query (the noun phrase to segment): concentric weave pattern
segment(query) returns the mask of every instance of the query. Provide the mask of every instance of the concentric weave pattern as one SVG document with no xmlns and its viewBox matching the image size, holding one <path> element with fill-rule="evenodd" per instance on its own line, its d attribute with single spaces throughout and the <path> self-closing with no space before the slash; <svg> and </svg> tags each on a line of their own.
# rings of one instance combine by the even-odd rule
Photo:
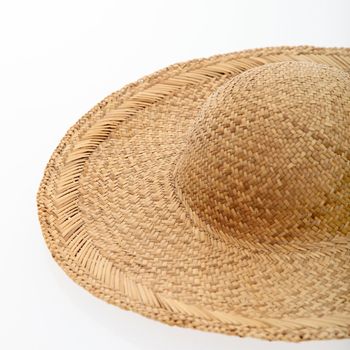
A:
<svg viewBox="0 0 350 350">
<path fill-rule="evenodd" d="M 47 243 L 54 257 L 72 278 L 97 296 L 109 302 L 168 323 L 231 334 L 290 340 L 348 337 L 350 332 L 349 241 L 349 85 L 350 51 L 345 49 L 277 48 L 219 56 L 172 66 L 125 88 L 102 102 L 78 122 L 66 135 L 50 160 L 38 196 L 39 215 Z M 283 61 L 304 61 L 309 63 L 277 63 Z M 210 186 L 199 178 L 211 181 Z"/>
<path fill-rule="evenodd" d="M 250 239 L 254 242 L 284 244 L 292 240 L 303 245 L 307 242 L 329 241 L 332 236 L 341 233 L 346 234 L 350 207 L 350 196 L 348 174 L 350 155 L 350 75 L 333 67 L 306 62 L 284 62 L 264 65 L 247 71 L 237 76 L 221 87 L 210 97 L 193 129 L 188 145 L 178 165 L 177 180 L 180 194 L 201 219 L 207 222 L 211 228 L 216 228 L 235 238 Z"/>
</svg>

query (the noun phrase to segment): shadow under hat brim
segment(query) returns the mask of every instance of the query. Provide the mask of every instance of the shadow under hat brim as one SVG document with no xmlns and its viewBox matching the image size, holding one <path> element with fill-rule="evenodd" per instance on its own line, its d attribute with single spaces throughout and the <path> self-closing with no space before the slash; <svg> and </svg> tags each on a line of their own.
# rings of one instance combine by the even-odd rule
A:
<svg viewBox="0 0 350 350">
<path fill-rule="evenodd" d="M 331 65 L 350 72 L 350 50 L 306 47 L 282 47 L 246 51 L 176 64 L 138 81 L 107 97 L 77 122 L 67 133 L 49 161 L 38 194 L 39 217 L 46 242 L 54 258 L 72 279 L 96 296 L 108 302 L 169 324 L 235 335 L 296 341 L 311 339 L 345 338 L 350 336 L 349 243 L 348 236 L 304 246 L 292 245 L 268 246 L 241 240 L 225 242 L 214 235 L 186 209 L 177 195 L 173 177 L 174 167 L 183 148 L 190 128 L 205 100 L 219 86 L 243 71 L 264 64 L 289 60 L 308 61 Z"/>
</svg>

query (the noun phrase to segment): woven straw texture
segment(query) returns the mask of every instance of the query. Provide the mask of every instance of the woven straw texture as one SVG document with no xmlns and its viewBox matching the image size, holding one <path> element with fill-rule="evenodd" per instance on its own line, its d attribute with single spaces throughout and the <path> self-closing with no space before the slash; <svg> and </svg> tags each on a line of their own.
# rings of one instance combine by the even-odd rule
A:
<svg viewBox="0 0 350 350">
<path fill-rule="evenodd" d="M 173 65 L 129 85 L 106 98 L 84 116 L 68 131 L 49 161 L 37 197 L 40 222 L 46 242 L 54 258 L 71 278 L 96 296 L 118 306 L 169 324 L 235 335 L 295 341 L 314 339 L 346 338 L 350 336 L 350 248 L 350 49 L 331 49 L 308 47 L 279 47 L 232 53 Z"/>
</svg>

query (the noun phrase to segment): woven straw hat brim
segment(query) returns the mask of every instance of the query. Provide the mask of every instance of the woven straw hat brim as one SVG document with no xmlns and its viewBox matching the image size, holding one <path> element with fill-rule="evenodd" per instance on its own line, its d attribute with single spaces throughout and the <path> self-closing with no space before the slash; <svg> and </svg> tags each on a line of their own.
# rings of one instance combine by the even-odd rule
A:
<svg viewBox="0 0 350 350">
<path fill-rule="evenodd" d="M 329 65 L 350 73 L 350 49 L 330 49 L 307 47 L 281 47 L 253 50 L 217 56 L 173 65 L 140 80 L 107 97 L 83 117 L 68 131 L 49 161 L 37 197 L 40 221 L 46 242 L 55 260 L 73 280 L 93 294 L 107 302 L 169 324 L 235 335 L 295 341 L 314 339 L 342 338 L 350 336 L 350 291 L 349 236 L 295 246 L 291 243 L 272 246 L 241 240 L 226 242 L 209 233 L 210 229 L 190 214 L 176 195 L 172 175 L 190 128 L 208 96 L 227 80 L 249 69 L 269 63 L 287 61 L 308 61 Z"/>
</svg>

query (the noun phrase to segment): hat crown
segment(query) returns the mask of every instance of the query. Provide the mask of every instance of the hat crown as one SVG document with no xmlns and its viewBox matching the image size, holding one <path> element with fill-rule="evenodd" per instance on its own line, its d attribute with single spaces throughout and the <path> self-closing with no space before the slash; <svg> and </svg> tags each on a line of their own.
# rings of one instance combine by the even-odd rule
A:
<svg viewBox="0 0 350 350">
<path fill-rule="evenodd" d="M 337 235 L 349 234 L 348 214 L 350 209 L 350 173 L 349 169 L 350 155 L 350 77 L 346 72 L 324 65 L 305 62 L 283 62 L 264 65 L 251 69 L 234 77 L 211 95 L 204 105 L 192 129 L 175 170 L 175 183 L 178 195 L 194 216 L 223 237 L 229 239 L 239 238 L 270 243 L 297 241 L 302 242 L 329 239 Z"/>
</svg>

